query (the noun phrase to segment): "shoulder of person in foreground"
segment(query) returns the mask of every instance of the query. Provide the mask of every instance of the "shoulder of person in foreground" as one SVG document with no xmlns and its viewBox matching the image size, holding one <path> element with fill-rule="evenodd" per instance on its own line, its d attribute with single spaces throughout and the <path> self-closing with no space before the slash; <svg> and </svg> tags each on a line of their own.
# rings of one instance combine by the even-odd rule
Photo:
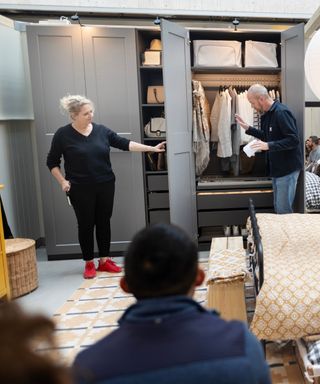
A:
<svg viewBox="0 0 320 384">
<path fill-rule="evenodd" d="M 271 379 L 270 374 L 269 367 L 266 361 L 264 353 L 261 342 L 251 333 L 248 329 L 246 325 L 244 325 L 245 329 L 245 333 L 246 355 L 251 364 L 251 368 L 253 375 L 257 381 L 255 383 L 262 384 L 271 384 Z"/>
</svg>

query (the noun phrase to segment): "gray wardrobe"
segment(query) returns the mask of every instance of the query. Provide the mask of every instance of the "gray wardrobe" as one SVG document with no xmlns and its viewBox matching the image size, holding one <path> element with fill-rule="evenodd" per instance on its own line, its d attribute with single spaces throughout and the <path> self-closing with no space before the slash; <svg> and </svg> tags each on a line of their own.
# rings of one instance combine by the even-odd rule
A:
<svg viewBox="0 0 320 384">
<path fill-rule="evenodd" d="M 140 66 L 140 52 L 137 46 L 137 29 L 127 28 L 29 25 L 27 29 L 28 45 L 38 145 L 38 153 L 44 213 L 46 244 L 49 258 L 64 258 L 68 255 L 79 254 L 80 250 L 77 240 L 77 230 L 74 214 L 59 186 L 45 166 L 46 157 L 54 132 L 68 121 L 68 117 L 61 115 L 58 104 L 60 98 L 66 94 L 78 93 L 87 95 L 96 105 L 95 121 L 106 125 L 123 136 L 136 141 L 143 141 L 143 117 L 141 111 L 141 78 L 138 74 Z M 182 227 L 196 240 L 199 234 L 196 185 L 192 147 L 192 105 L 190 47 L 189 30 L 162 19 L 161 34 L 163 49 L 162 71 L 165 94 L 165 112 L 167 127 L 167 150 L 168 178 L 170 221 Z M 148 224 L 148 179 L 141 154 L 113 151 L 111 160 L 116 176 L 116 195 L 112 221 L 112 252 L 122 252 L 136 231 Z M 297 26 L 283 33 L 281 53 L 282 57 L 281 74 L 282 99 L 295 113 L 303 143 L 304 80 L 303 67 L 303 26 Z M 299 182 L 298 211 L 303 211 L 304 203 L 303 176 Z"/>
</svg>

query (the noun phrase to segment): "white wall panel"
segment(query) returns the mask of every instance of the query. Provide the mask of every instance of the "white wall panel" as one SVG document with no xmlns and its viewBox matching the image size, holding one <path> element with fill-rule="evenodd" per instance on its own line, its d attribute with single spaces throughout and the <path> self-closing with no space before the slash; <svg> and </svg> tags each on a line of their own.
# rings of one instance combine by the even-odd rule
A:
<svg viewBox="0 0 320 384">
<path fill-rule="evenodd" d="M 33 113 L 31 97 L 31 89 L 30 85 L 29 72 L 26 66 L 26 52 L 23 40 L 23 34 L 2 23 L 0 18 L 0 50 L 1 54 L 0 67 L 0 120 L 33 119 Z"/>
</svg>

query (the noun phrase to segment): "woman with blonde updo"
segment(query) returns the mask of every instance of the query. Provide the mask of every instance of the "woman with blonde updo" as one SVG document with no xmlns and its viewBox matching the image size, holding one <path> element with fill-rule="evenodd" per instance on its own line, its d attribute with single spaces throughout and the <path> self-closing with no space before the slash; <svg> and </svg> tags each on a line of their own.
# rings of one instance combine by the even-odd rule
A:
<svg viewBox="0 0 320 384">
<path fill-rule="evenodd" d="M 92 102 L 84 96 L 76 95 L 64 96 L 60 101 L 61 106 L 69 115 L 72 122 L 58 129 L 53 138 L 50 150 L 47 159 L 47 164 L 52 174 L 60 184 L 63 191 L 68 194 L 76 215 L 78 226 L 78 236 L 83 257 L 85 261 L 84 278 L 95 278 L 96 271 L 120 272 L 121 268 L 114 263 L 109 257 L 109 253 L 111 237 L 110 223 L 113 207 L 115 184 L 115 176 L 112 170 L 110 159 L 110 146 L 126 151 L 145 152 L 165 152 L 165 142 L 160 143 L 154 147 L 128 140 L 103 125 L 93 122 L 94 107 Z M 96 237 L 100 260 L 96 270 L 94 262 L 94 227 L 96 231 Z M 64 160 L 65 175 L 61 172 L 60 165 L 62 156 Z"/>
</svg>

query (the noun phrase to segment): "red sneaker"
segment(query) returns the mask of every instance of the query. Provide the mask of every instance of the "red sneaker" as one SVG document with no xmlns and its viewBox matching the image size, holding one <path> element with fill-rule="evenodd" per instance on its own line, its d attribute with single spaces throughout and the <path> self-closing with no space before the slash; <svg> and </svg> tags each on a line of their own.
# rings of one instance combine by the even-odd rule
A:
<svg viewBox="0 0 320 384">
<path fill-rule="evenodd" d="M 97 270 L 97 271 L 104 272 L 118 273 L 122 271 L 122 268 L 118 266 L 109 258 L 104 262 L 104 263 L 99 260 L 99 264 Z"/>
<path fill-rule="evenodd" d="M 90 279 L 96 277 L 96 273 L 95 266 L 93 261 L 87 261 L 85 265 L 85 268 L 83 273 L 83 277 L 86 279 Z"/>
</svg>

